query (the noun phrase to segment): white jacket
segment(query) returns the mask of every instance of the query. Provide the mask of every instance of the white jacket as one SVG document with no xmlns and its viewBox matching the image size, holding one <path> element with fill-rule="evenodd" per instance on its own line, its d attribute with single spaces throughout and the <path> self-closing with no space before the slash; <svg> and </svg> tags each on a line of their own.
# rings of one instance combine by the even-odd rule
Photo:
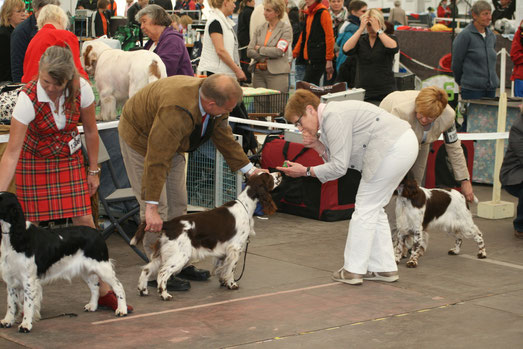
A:
<svg viewBox="0 0 523 349">
<path fill-rule="evenodd" d="M 222 12 L 218 9 L 210 9 L 208 19 L 205 28 L 202 51 L 200 61 L 198 67 L 198 72 L 208 72 L 219 73 L 236 76 L 233 70 L 220 59 L 217 53 L 209 34 L 209 26 L 214 20 L 218 20 L 222 28 L 224 46 L 226 50 L 232 57 L 235 63 L 239 66 L 240 64 L 238 49 L 238 41 L 233 28 L 234 23 L 230 18 L 226 18 Z"/>
</svg>

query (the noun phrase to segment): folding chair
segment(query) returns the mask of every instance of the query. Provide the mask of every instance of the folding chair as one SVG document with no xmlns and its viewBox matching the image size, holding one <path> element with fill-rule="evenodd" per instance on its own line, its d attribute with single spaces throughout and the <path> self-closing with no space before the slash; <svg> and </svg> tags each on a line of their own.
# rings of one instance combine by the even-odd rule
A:
<svg viewBox="0 0 523 349">
<path fill-rule="evenodd" d="M 148 262 L 147 256 L 135 246 L 130 245 L 130 239 L 122 227 L 121 224 L 131 218 L 134 218 L 136 222 L 140 222 L 139 215 L 140 207 L 133 192 L 132 188 L 121 188 L 113 166 L 111 162 L 110 156 L 102 140 L 100 138 L 99 149 L 98 162 L 108 169 L 110 177 L 116 189 L 111 194 L 104 196 L 99 190 L 99 199 L 110 222 L 101 233 L 105 240 L 116 230 L 118 233 L 127 243 L 144 261 Z M 114 205 L 117 205 L 124 208 L 123 213 L 121 209 L 117 210 Z"/>
</svg>

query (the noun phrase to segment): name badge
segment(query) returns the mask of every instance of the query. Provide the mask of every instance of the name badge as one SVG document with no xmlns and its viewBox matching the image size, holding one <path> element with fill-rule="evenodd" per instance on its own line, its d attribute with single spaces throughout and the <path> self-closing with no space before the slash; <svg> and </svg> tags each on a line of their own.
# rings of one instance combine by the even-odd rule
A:
<svg viewBox="0 0 523 349">
<path fill-rule="evenodd" d="M 284 53 L 286 52 L 289 46 L 289 42 L 283 39 L 280 39 L 277 43 L 276 47 L 282 51 Z"/>
<path fill-rule="evenodd" d="M 72 133 L 72 137 L 73 137 L 68 143 L 70 150 L 70 154 L 73 154 L 81 148 L 81 136 L 74 131 Z"/>
<path fill-rule="evenodd" d="M 456 131 L 455 123 L 453 126 L 443 133 L 444 139 L 446 144 L 450 144 L 454 143 L 458 140 L 457 129 Z"/>
</svg>

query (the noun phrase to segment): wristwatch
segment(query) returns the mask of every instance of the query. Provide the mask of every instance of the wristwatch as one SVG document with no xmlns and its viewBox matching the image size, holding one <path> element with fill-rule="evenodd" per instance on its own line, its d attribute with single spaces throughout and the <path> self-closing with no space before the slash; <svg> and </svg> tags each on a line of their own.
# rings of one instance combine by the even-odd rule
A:
<svg viewBox="0 0 523 349">
<path fill-rule="evenodd" d="M 306 169 L 306 176 L 310 177 L 311 176 L 311 172 L 310 169 L 312 168 L 308 167 Z"/>
<path fill-rule="evenodd" d="M 378 36 L 384 32 L 381 28 L 380 30 L 377 31 L 377 34 Z"/>
</svg>

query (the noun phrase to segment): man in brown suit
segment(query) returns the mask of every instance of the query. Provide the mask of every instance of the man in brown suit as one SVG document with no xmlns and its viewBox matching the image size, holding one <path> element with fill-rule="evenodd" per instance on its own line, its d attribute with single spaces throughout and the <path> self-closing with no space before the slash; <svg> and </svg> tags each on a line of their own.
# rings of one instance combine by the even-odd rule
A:
<svg viewBox="0 0 523 349">
<path fill-rule="evenodd" d="M 118 128 L 122 155 L 132 188 L 140 204 L 140 217 L 146 221 L 144 248 L 149 257 L 152 252 L 151 247 L 160 236 L 154 233 L 162 230 L 162 222 L 187 213 L 187 196 L 185 172 L 185 158 L 183 153 L 193 151 L 210 138 L 216 147 L 221 152 L 232 171 L 240 170 L 249 176 L 261 170 L 253 167 L 240 145 L 235 140 L 228 124 L 228 114 L 242 100 L 242 89 L 234 78 L 224 75 L 216 74 L 204 79 L 178 75 L 162 79 L 146 86 L 128 100 L 124 106 Z M 198 280 L 209 278 L 209 271 L 200 271 L 189 265 L 178 275 Z M 187 289 L 191 286 L 185 280 L 175 279 L 167 283 L 171 290 Z"/>
</svg>

